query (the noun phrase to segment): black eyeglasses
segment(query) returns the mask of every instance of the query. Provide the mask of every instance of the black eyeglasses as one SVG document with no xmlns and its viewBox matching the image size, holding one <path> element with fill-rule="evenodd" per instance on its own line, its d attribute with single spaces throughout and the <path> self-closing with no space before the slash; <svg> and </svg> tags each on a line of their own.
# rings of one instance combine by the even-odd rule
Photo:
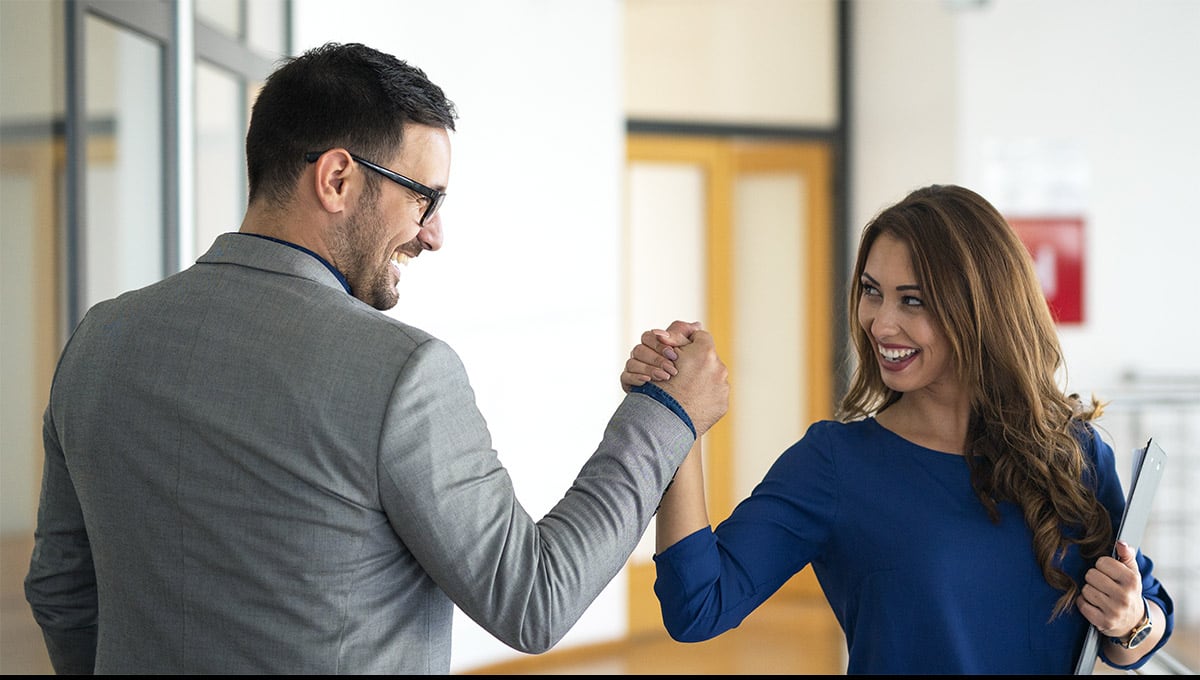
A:
<svg viewBox="0 0 1200 680">
<path fill-rule="evenodd" d="M 423 226 L 437 211 L 445 199 L 446 193 L 427 186 L 400 174 L 358 156 L 350 152 L 351 159 L 373 170 L 387 178 L 411 190 L 428 199 L 427 205 L 419 221 L 419 225 Z M 305 161 L 312 164 L 325 152 L 309 152 L 305 154 Z"/>
</svg>

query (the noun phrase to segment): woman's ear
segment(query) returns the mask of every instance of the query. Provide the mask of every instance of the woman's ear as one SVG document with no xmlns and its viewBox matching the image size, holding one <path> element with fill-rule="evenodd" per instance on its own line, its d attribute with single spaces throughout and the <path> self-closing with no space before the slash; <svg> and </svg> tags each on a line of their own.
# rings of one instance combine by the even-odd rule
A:
<svg viewBox="0 0 1200 680">
<path fill-rule="evenodd" d="M 355 164 L 349 153 L 345 149 L 335 148 L 323 153 L 316 161 L 312 180 L 315 194 L 324 209 L 331 213 L 340 213 L 346 208 L 348 191 L 347 179 L 355 171 Z"/>
</svg>

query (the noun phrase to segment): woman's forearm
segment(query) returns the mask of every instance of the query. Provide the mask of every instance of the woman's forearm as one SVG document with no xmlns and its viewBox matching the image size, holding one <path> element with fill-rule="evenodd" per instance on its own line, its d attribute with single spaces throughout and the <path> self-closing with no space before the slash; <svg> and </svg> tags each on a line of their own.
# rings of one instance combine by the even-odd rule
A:
<svg viewBox="0 0 1200 680">
<path fill-rule="evenodd" d="M 683 538 L 702 528 L 709 526 L 703 478 L 703 460 L 701 452 L 702 442 L 698 440 L 685 460 L 681 465 L 663 498 L 656 517 L 656 552 L 660 553 Z"/>
</svg>

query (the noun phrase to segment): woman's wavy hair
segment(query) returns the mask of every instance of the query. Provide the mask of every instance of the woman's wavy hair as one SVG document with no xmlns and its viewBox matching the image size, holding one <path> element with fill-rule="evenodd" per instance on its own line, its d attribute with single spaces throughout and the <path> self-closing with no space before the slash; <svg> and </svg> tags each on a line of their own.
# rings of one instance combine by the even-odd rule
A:
<svg viewBox="0 0 1200 680">
<path fill-rule="evenodd" d="M 850 332 L 858 361 L 838 415 L 844 420 L 863 418 L 888 408 L 903 396 L 883 383 L 869 335 L 857 322 L 862 290 L 861 278 L 871 245 L 884 233 L 907 244 L 928 311 L 949 341 L 957 373 L 970 394 L 971 409 L 965 453 L 974 491 L 994 522 L 999 522 L 998 501 L 1009 501 L 1020 507 L 1033 534 L 1033 549 L 1047 583 L 1064 593 L 1057 602 L 1051 619 L 1070 609 L 1081 587 L 1060 566 L 1067 547 L 1077 543 L 1084 558 L 1093 559 L 1112 551 L 1112 522 L 1087 480 L 1093 478 L 1077 437 L 1094 435 L 1084 424 L 1098 416 L 1103 407 L 1094 397 L 1085 405 L 1058 385 L 1063 356 L 1055 327 L 1026 248 L 998 211 L 979 194 L 957 185 L 934 185 L 919 189 L 878 215 L 863 231 L 850 288 L 849 310 Z"/>
</svg>

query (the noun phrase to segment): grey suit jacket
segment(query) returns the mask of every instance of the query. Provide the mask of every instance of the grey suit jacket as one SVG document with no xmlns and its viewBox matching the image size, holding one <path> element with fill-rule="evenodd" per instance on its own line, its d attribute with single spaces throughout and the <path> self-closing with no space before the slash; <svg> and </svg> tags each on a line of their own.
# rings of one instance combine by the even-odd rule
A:
<svg viewBox="0 0 1200 680">
<path fill-rule="evenodd" d="M 242 234 L 225 234 L 188 270 L 94 307 L 81 322 L 60 359 L 44 420 L 45 466 L 35 548 L 25 590 L 58 671 L 91 671 L 111 673 L 447 673 L 450 661 L 450 631 L 454 604 L 506 644 L 528 653 L 554 646 L 622 566 L 647 526 L 664 489 L 695 440 L 687 424 L 653 397 L 631 393 L 619 404 L 598 446 L 560 502 L 539 522 L 526 514 L 492 445 L 462 364 L 447 344 L 354 300 L 318 260 L 286 245 Z"/>
</svg>

